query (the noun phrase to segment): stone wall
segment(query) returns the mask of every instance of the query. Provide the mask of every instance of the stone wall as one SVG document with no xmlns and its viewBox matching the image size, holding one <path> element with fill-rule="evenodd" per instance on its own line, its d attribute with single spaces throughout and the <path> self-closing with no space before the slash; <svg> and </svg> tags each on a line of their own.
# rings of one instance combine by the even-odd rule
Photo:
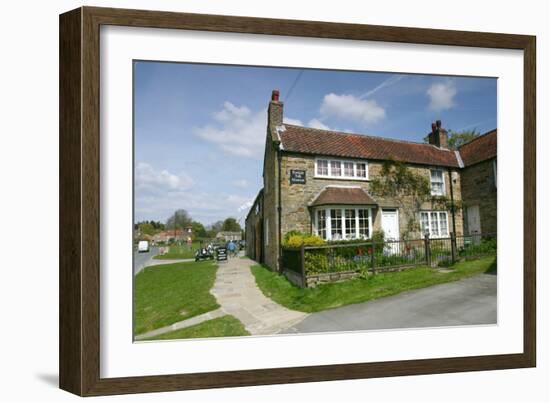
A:
<svg viewBox="0 0 550 403">
<path fill-rule="evenodd" d="M 263 263 L 262 254 L 263 242 L 262 238 L 263 234 L 263 228 L 262 224 L 263 216 L 263 190 L 261 190 L 256 198 L 254 203 L 251 207 L 250 211 L 246 218 L 245 225 L 246 255 L 250 258 L 260 263 Z"/>
<path fill-rule="evenodd" d="M 471 166 L 464 169 L 462 173 L 463 199 L 463 203 L 467 206 L 479 205 L 481 233 L 497 233 L 497 189 L 495 179 L 493 164 L 494 159 L 490 159 Z M 465 223 L 466 234 L 468 233 L 467 222 L 466 218 Z"/>
<path fill-rule="evenodd" d="M 267 140 L 264 163 L 264 189 L 263 232 L 263 250 L 264 263 L 274 271 L 278 271 L 279 267 L 278 257 L 279 253 L 278 236 L 278 216 L 277 212 L 278 198 L 278 168 L 276 144 Z"/>
<path fill-rule="evenodd" d="M 369 181 L 355 180 L 345 180 L 321 178 L 315 178 L 315 157 L 306 155 L 283 153 L 281 171 L 282 219 L 282 237 L 291 230 L 306 232 L 312 232 L 312 212 L 308 209 L 308 205 L 321 191 L 325 186 L 330 185 L 360 186 L 368 191 L 370 185 Z M 401 233 L 405 231 L 409 217 L 407 211 L 413 211 L 414 219 L 418 221 L 418 210 L 413 198 L 400 202 L 388 198 L 374 197 L 381 207 L 373 209 L 373 227 L 375 231 L 381 229 L 381 208 L 394 208 L 399 208 L 399 221 Z M 448 173 L 445 168 L 446 193 L 450 198 L 450 183 L 453 182 L 454 200 L 461 200 L 461 191 L 460 174 L 454 170 L 455 174 L 450 175 L 454 178 L 450 181 Z M 300 169 L 306 171 L 306 184 L 290 184 L 290 169 Z M 369 179 L 379 176 L 382 169 L 382 162 L 374 161 L 368 161 Z M 429 167 L 410 165 L 411 169 L 429 179 L 430 175 Z M 462 213 L 459 209 L 455 215 L 457 235 L 461 235 L 463 226 Z M 420 210 L 428 210 L 435 209 L 431 202 L 427 202 L 420 205 Z M 449 231 L 452 231 L 452 219 L 449 211 Z M 406 209 L 400 208 L 403 203 Z"/>
</svg>

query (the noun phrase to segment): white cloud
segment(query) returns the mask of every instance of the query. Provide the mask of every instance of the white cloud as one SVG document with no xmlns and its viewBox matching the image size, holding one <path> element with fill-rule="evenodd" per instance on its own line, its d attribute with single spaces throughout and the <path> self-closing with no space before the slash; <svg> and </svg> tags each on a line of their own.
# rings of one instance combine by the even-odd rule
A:
<svg viewBox="0 0 550 403">
<path fill-rule="evenodd" d="M 363 100 L 351 95 L 340 95 L 332 93 L 325 95 L 319 112 L 324 116 L 331 116 L 343 119 L 347 119 L 366 124 L 375 123 L 385 118 L 385 110 L 374 100 Z"/>
<path fill-rule="evenodd" d="M 225 101 L 222 110 L 216 112 L 212 115 L 214 122 L 205 126 L 194 128 L 194 134 L 216 145 L 226 153 L 234 155 L 262 159 L 266 133 L 267 113 L 265 109 L 254 114 L 247 106 L 236 106 L 230 102 Z"/>
<path fill-rule="evenodd" d="M 451 108 L 455 105 L 454 98 L 457 93 L 456 85 L 450 80 L 449 81 L 436 83 L 432 84 L 426 93 L 430 99 L 429 109 L 436 111 L 446 110 Z"/>
<path fill-rule="evenodd" d="M 233 185 L 238 187 L 241 188 L 246 188 L 249 186 L 249 182 L 245 179 L 240 179 L 232 182 Z"/>
<path fill-rule="evenodd" d="M 194 182 L 190 176 L 184 173 L 181 173 L 177 175 L 165 170 L 158 170 L 148 163 L 138 162 L 135 168 L 135 182 L 136 190 L 155 193 L 164 192 L 172 192 L 183 191 L 191 188 Z"/>
<path fill-rule="evenodd" d="M 284 117 L 283 118 L 284 123 L 290 124 L 292 125 L 303 126 L 303 124 L 301 120 L 297 119 L 290 118 Z"/>
<path fill-rule="evenodd" d="M 308 127 L 325 130 L 331 130 L 329 126 L 328 126 L 318 119 L 316 118 L 312 119 L 308 122 Z"/>
</svg>

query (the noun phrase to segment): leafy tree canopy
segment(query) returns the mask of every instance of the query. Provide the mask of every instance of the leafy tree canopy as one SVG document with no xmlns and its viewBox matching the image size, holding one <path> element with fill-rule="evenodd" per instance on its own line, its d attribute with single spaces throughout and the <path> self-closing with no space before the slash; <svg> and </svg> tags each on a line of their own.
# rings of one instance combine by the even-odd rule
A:
<svg viewBox="0 0 550 403">
<path fill-rule="evenodd" d="M 182 229 L 188 226 L 191 226 L 192 222 L 192 218 L 186 210 L 182 209 L 177 209 L 166 221 L 166 228 L 171 229 Z"/>
<path fill-rule="evenodd" d="M 457 131 L 449 130 L 448 135 L 448 145 L 450 149 L 457 149 L 464 144 L 472 140 L 481 135 L 481 133 L 475 129 L 471 130 L 467 130 Z M 429 143 L 429 134 L 423 138 L 425 143 Z"/>
<path fill-rule="evenodd" d="M 222 227 L 222 231 L 233 231 L 238 232 L 236 231 L 241 231 L 241 227 L 240 225 L 235 218 L 231 217 L 229 217 L 224 220 Z"/>
</svg>

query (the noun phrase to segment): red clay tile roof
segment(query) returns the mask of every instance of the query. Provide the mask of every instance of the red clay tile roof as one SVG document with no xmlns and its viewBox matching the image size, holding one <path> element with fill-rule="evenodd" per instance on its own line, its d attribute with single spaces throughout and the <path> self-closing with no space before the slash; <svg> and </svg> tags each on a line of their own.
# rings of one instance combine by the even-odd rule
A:
<svg viewBox="0 0 550 403">
<path fill-rule="evenodd" d="M 310 206 L 331 205 L 376 205 L 378 204 L 366 191 L 359 187 L 345 187 L 327 186 L 321 191 L 313 201 L 309 204 Z"/>
<path fill-rule="evenodd" d="M 493 158 L 497 157 L 497 131 L 496 129 L 482 135 L 459 147 L 459 152 L 465 167 Z"/>
<path fill-rule="evenodd" d="M 283 149 L 287 151 L 319 155 L 385 160 L 391 159 L 418 164 L 454 167 L 460 167 L 454 151 L 440 149 L 430 144 L 416 143 L 357 134 L 353 134 L 309 128 L 285 124 L 285 130 L 280 132 Z"/>
</svg>

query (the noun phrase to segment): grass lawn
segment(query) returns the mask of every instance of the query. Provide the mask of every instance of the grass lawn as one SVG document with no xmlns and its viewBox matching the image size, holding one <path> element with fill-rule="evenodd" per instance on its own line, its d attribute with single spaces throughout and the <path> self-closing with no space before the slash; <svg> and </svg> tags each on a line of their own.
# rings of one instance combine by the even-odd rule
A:
<svg viewBox="0 0 550 403">
<path fill-rule="evenodd" d="M 217 267 L 213 262 L 193 262 L 179 263 L 156 266 L 143 270 L 134 277 L 134 334 L 139 334 L 189 318 L 219 308 L 214 296 L 208 292 L 214 283 Z"/>
<path fill-rule="evenodd" d="M 169 246 L 168 253 L 162 255 L 158 255 L 153 258 L 156 259 L 181 259 L 194 258 L 195 252 L 199 248 L 200 244 L 198 241 L 194 241 L 190 247 L 186 244 L 182 245 L 175 245 Z"/>
<path fill-rule="evenodd" d="M 396 294 L 408 290 L 422 288 L 437 284 L 454 281 L 477 274 L 496 270 L 496 257 L 487 257 L 481 259 L 457 263 L 453 267 L 454 271 L 443 273 L 428 267 L 420 267 L 399 272 L 377 274 L 366 279 L 355 279 L 337 283 L 319 285 L 315 288 L 302 289 L 293 285 L 283 276 L 279 275 L 260 265 L 256 265 L 251 268 L 259 287 L 266 296 L 287 308 L 304 312 L 316 312 L 355 303 L 362 302 Z"/>
<path fill-rule="evenodd" d="M 179 339 L 196 338 L 219 337 L 244 336 L 249 335 L 241 322 L 231 315 L 226 315 L 221 317 L 203 322 L 199 324 L 182 329 L 160 335 L 146 340 L 164 340 Z"/>
</svg>

